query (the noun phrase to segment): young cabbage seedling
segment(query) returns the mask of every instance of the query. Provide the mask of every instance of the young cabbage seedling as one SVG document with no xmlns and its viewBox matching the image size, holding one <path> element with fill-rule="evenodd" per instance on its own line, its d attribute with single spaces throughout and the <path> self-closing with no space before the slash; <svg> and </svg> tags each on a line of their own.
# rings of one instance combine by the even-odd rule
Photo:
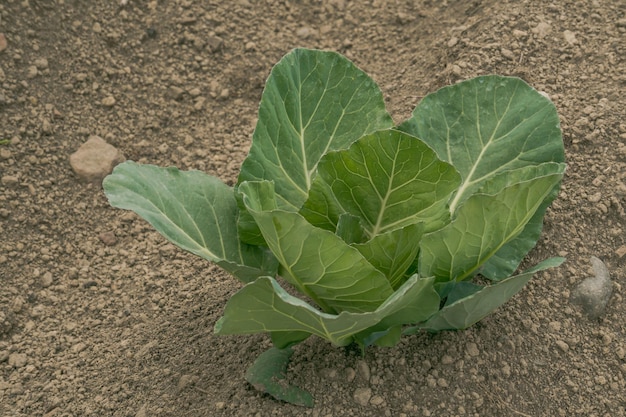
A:
<svg viewBox="0 0 626 417">
<path fill-rule="evenodd" d="M 550 101 L 517 77 L 482 76 L 447 87 L 425 97 L 408 120 L 396 127 L 386 110 L 381 92 L 373 80 L 344 57 L 334 52 L 294 49 L 274 67 L 264 88 L 251 147 L 234 188 L 205 173 L 124 162 L 104 181 L 104 189 L 112 206 L 135 211 L 174 244 L 221 266 L 245 284 L 226 304 L 224 315 L 215 325 L 217 335 L 269 332 L 275 347 L 261 357 L 248 373 L 249 382 L 279 399 L 312 406 L 310 394 L 276 381 L 283 379 L 292 346 L 314 334 L 337 345 L 394 346 L 402 335 L 424 330 L 464 329 L 476 323 L 519 291 L 537 271 L 561 264 L 563 258 L 551 258 L 526 271 L 513 275 L 526 254 L 534 247 L 540 235 L 544 213 L 557 194 L 565 168 L 563 146 L 556 108 Z M 279 277 L 312 302 L 287 293 Z M 478 274 L 492 283 L 486 286 L 472 281 Z"/>
</svg>

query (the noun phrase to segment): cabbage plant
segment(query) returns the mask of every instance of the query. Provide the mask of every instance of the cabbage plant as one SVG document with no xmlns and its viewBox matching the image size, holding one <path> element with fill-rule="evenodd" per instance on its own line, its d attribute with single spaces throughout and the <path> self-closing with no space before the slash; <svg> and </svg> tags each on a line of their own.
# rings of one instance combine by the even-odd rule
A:
<svg viewBox="0 0 626 417">
<path fill-rule="evenodd" d="M 268 333 L 275 347 L 252 366 L 247 379 L 278 398 L 310 405 L 310 398 L 295 388 L 280 383 L 292 346 L 314 334 L 338 346 L 394 346 L 404 334 L 425 330 L 464 329 L 476 323 L 519 291 L 537 271 L 561 264 L 563 258 L 551 258 L 517 274 L 519 264 L 540 238 L 544 213 L 557 194 L 565 168 L 564 152 L 557 112 L 552 102 L 518 78 L 491 75 L 474 78 L 442 89 L 423 98 L 409 119 L 396 126 L 386 110 L 380 89 L 370 77 L 339 53 L 295 48 L 273 68 L 265 86 L 250 150 L 234 188 L 205 173 L 124 162 L 102 184 L 111 205 L 136 212 L 174 244 L 222 267 L 244 284 L 226 304 L 223 317 L 214 325 L 217 335 Z"/>
</svg>

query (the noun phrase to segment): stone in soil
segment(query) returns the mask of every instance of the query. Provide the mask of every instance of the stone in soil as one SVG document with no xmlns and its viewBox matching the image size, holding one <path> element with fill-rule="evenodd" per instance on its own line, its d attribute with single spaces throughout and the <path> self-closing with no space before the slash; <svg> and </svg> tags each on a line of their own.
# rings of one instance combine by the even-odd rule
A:
<svg viewBox="0 0 626 417">
<path fill-rule="evenodd" d="M 608 269 L 604 263 L 598 258 L 592 255 L 591 260 L 594 276 L 587 278 L 578 285 L 571 295 L 571 302 L 582 306 L 583 311 L 587 314 L 589 318 L 594 319 L 598 318 L 604 314 L 607 305 L 612 293 L 613 286 Z"/>
<path fill-rule="evenodd" d="M 101 137 L 93 135 L 77 151 L 70 156 L 70 163 L 74 171 L 80 179 L 86 182 L 101 183 L 105 176 L 111 173 L 114 167 L 125 160 L 124 156 L 118 149 L 104 141 Z"/>
</svg>

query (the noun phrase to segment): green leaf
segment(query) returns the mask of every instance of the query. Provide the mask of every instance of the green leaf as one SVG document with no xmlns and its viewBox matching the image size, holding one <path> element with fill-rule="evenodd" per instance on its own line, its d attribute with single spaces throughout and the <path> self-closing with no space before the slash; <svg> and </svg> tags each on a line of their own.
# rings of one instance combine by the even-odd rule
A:
<svg viewBox="0 0 626 417">
<path fill-rule="evenodd" d="M 365 235 L 364 231 L 362 227 L 360 218 L 352 215 L 348 213 L 344 213 L 339 216 L 339 218 L 337 226 L 336 235 L 340 237 L 343 241 L 349 244 L 363 242 L 365 239 Z"/>
<path fill-rule="evenodd" d="M 481 320 L 520 291 L 536 272 L 558 266 L 563 262 L 564 258 L 551 258 L 545 260 L 523 273 L 503 280 L 495 284 L 486 287 L 454 302 L 444 307 L 426 322 L 415 327 L 405 329 L 404 334 L 412 334 L 422 329 L 433 331 L 465 329 Z"/>
<path fill-rule="evenodd" d="M 354 340 L 353 336 L 360 332 L 362 337 L 367 334 L 366 330 L 384 320 L 385 328 L 405 323 L 409 324 L 424 321 L 435 313 L 439 306 L 439 298 L 433 287 L 433 278 L 421 279 L 415 275 L 410 278 L 382 304 L 374 311 L 362 313 L 344 311 L 337 315 L 321 312 L 302 300 L 287 293 L 273 278 L 262 277 L 246 285 L 228 301 L 223 316 L 215 325 L 215 333 L 220 334 L 242 334 L 266 332 L 305 332 L 319 336 L 338 346 L 346 346 Z"/>
<path fill-rule="evenodd" d="M 412 264 L 416 257 L 419 250 L 421 237 L 424 231 L 424 223 L 417 223 L 379 235 L 370 240 L 365 243 L 353 245 L 373 266 L 384 274 L 393 288 L 397 289 L 403 281 L 405 274 Z"/>
<path fill-rule="evenodd" d="M 349 311 L 356 312 L 373 311 L 394 292 L 383 274 L 374 268 L 355 248 L 351 247 L 333 233 L 313 226 L 297 213 L 276 209 L 273 186 L 269 181 L 242 183 L 239 188 L 247 208 L 259 226 L 269 247 L 281 264 L 281 275 L 302 293 L 311 297 L 324 311 L 333 312 Z"/>
<path fill-rule="evenodd" d="M 446 206 L 451 195 L 459 185 L 460 178 L 454 167 L 438 159 L 436 154 L 426 145 L 416 138 L 396 130 L 382 130 L 361 138 L 346 150 L 329 153 L 323 157 L 318 166 L 318 173 L 313 182 L 310 194 L 301 211 L 307 220 L 319 227 L 334 230 L 340 214 L 347 213 L 359 217 L 366 233 L 369 238 L 412 224 L 424 222 L 426 231 L 437 230 L 449 221 L 449 212 Z"/>
<path fill-rule="evenodd" d="M 491 75 L 476 78 L 443 88 L 425 97 L 418 105 L 411 118 L 401 125 L 400 129 L 419 138 L 432 147 L 441 159 L 454 165 L 461 175 L 462 183 L 449 208 L 453 214 L 465 199 L 470 197 L 488 181 L 499 173 L 530 165 L 552 162 L 564 162 L 564 153 L 558 116 L 553 103 L 520 79 Z"/>
<path fill-rule="evenodd" d="M 293 354 L 293 350 L 289 348 L 284 349 L 270 348 L 269 350 L 261 354 L 254 363 L 248 370 L 246 374 L 246 380 L 258 390 L 266 393 L 281 401 L 285 401 L 292 404 L 310 407 L 314 407 L 314 401 L 310 393 L 292 385 L 286 384 L 286 372 L 290 359 Z"/>
<path fill-rule="evenodd" d="M 258 120 L 249 154 L 242 166 L 238 184 L 248 181 L 265 180 L 274 181 L 280 207 L 287 205 L 297 211 L 308 196 L 311 180 L 321 157 L 329 151 L 346 148 L 363 135 L 380 129 L 393 127 L 393 122 L 386 110 L 382 93 L 374 81 L 346 58 L 335 52 L 301 49 L 295 49 L 281 59 L 272 70 L 265 87 L 260 104 Z"/>
<path fill-rule="evenodd" d="M 422 238 L 419 269 L 421 276 L 436 276 L 440 280 L 461 280 L 473 277 L 480 266 L 510 241 L 520 234 L 546 198 L 560 180 L 565 168 L 564 164 L 549 163 L 536 167 L 528 167 L 510 172 L 508 177 L 500 183 L 500 178 L 496 177 L 492 186 L 486 186 L 483 193 L 474 194 L 460 206 L 452 222 L 440 230 L 426 235 Z M 495 194 L 488 194 L 499 189 Z"/>
<path fill-rule="evenodd" d="M 516 270 L 523 259 L 533 247 L 534 248 L 541 235 L 543 224 L 543 219 L 547 209 L 558 195 L 560 187 L 560 182 L 552 190 L 519 235 L 499 249 L 480 269 L 480 274 L 485 277 L 491 280 L 500 280 L 509 276 Z"/>
<path fill-rule="evenodd" d="M 275 276 L 278 264 L 274 257 L 265 249 L 240 243 L 237 233 L 236 219 L 238 212 L 233 190 L 218 179 L 197 171 L 183 172 L 174 167 L 162 168 L 150 165 L 142 165 L 129 161 L 117 166 L 111 175 L 107 176 L 103 183 L 104 190 L 112 206 L 133 211 L 147 221 L 166 238 L 181 248 L 216 263 L 239 278 L 244 282 L 248 282 L 262 275 Z"/>
</svg>

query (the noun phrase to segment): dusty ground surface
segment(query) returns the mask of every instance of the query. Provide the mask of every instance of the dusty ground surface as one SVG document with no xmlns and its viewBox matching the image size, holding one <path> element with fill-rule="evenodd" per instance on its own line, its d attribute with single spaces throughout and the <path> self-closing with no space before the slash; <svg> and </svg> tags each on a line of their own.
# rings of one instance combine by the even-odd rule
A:
<svg viewBox="0 0 626 417">
<path fill-rule="evenodd" d="M 302 1 L 270 0 L 209 1 L 173 0 L 131 0 L 122 8 L 116 0 L 1 0 L 0 31 L 8 43 L 0 55 L 0 205 L 0 416 L 535 416 L 626 416 L 626 308 L 624 301 L 626 270 L 626 93 L 626 2 L 613 0 L 527 1 L 330 0 Z M 128 159 L 203 170 L 232 183 L 249 146 L 263 83 L 274 63 L 296 45 L 344 52 L 380 84 L 396 122 L 405 119 L 422 96 L 452 82 L 486 73 L 520 76 L 553 99 L 561 116 L 569 167 L 560 197 L 547 214 L 544 236 L 527 261 L 528 265 L 551 255 L 567 256 L 566 265 L 538 275 L 525 290 L 487 319 L 467 331 L 408 337 L 395 349 L 370 349 L 364 359 L 312 338 L 296 348 L 289 380 L 312 392 L 316 399 L 315 409 L 303 409 L 262 396 L 244 382 L 244 371 L 269 344 L 267 337 L 215 337 L 211 331 L 229 296 L 239 287 L 236 281 L 205 262 L 174 248 L 136 216 L 109 207 L 100 187 L 79 182 L 67 159 L 91 135 L 99 135 L 123 151 Z M 589 321 L 568 299 L 573 287 L 588 275 L 591 254 L 606 261 L 616 289 L 604 316 Z"/>
</svg>

